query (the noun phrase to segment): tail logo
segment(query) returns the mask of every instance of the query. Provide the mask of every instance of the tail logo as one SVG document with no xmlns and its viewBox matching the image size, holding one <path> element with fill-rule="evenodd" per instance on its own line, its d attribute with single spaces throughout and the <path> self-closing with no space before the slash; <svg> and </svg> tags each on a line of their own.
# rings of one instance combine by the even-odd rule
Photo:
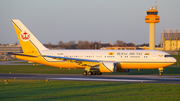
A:
<svg viewBox="0 0 180 101">
<path fill-rule="evenodd" d="M 30 37 L 30 34 L 26 33 L 26 30 L 23 34 L 23 31 L 20 35 L 21 39 L 24 41 L 28 41 Z"/>
</svg>

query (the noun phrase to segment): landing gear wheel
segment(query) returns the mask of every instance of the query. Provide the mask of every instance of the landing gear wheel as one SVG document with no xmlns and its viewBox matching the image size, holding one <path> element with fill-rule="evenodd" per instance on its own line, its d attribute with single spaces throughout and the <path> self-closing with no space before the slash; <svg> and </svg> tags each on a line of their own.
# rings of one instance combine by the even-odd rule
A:
<svg viewBox="0 0 180 101">
<path fill-rule="evenodd" d="M 89 70 L 88 75 L 92 75 L 92 72 L 90 71 Z"/>
<path fill-rule="evenodd" d="M 83 74 L 85 77 L 87 75 L 87 71 L 84 71 Z"/>
<path fill-rule="evenodd" d="M 97 72 L 95 71 L 94 70 L 92 75 L 97 75 Z"/>
<path fill-rule="evenodd" d="M 162 72 L 160 70 L 159 72 L 159 76 L 162 76 Z"/>
<path fill-rule="evenodd" d="M 102 73 L 101 72 L 97 72 L 97 75 L 102 75 Z"/>
<path fill-rule="evenodd" d="M 158 68 L 159 72 L 159 76 L 162 76 L 162 73 L 164 69 L 162 68 Z"/>
</svg>

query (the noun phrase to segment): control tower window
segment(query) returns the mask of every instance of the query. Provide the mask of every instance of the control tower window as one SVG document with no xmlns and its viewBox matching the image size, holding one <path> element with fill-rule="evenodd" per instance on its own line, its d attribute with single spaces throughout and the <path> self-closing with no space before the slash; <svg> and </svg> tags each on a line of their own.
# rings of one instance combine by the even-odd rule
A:
<svg viewBox="0 0 180 101">
<path fill-rule="evenodd" d="M 147 12 L 147 15 L 157 15 L 159 13 L 157 12 Z"/>
<path fill-rule="evenodd" d="M 152 16 L 153 15 L 154 15 L 155 12 L 150 12 Z"/>
</svg>

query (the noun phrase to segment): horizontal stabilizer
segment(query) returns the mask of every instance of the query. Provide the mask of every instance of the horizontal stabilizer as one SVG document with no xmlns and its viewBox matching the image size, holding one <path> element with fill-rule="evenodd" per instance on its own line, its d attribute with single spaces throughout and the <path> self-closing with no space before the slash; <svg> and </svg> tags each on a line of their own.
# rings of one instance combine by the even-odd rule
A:
<svg viewBox="0 0 180 101">
<path fill-rule="evenodd" d="M 16 55 L 29 57 L 39 57 L 37 56 L 30 55 L 22 54 L 21 54 L 10 52 L 7 53 L 11 55 Z"/>
</svg>

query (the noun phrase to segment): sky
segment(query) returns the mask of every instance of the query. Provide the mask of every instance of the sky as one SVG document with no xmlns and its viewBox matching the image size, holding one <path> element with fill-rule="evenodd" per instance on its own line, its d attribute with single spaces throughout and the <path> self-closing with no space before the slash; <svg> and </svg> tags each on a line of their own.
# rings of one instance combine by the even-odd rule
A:
<svg viewBox="0 0 180 101">
<path fill-rule="evenodd" d="M 155 0 L 0 0 L 0 44 L 15 44 L 16 42 L 20 43 L 19 42 L 12 24 L 11 19 L 18 19 L 38 38 L 41 43 L 47 43 L 58 44 L 59 41 L 67 42 L 72 41 L 78 42 L 79 41 L 97 41 L 103 43 L 110 43 L 114 44 L 118 39 L 127 43 L 132 43 L 137 44 L 149 43 L 149 24 L 145 22 L 146 11 L 155 6 Z M 161 32 L 165 29 L 180 29 L 180 0 L 156 0 L 157 4 L 158 16 L 160 16 L 160 23 L 155 23 L 155 44 L 158 45 L 161 40 Z"/>
</svg>

